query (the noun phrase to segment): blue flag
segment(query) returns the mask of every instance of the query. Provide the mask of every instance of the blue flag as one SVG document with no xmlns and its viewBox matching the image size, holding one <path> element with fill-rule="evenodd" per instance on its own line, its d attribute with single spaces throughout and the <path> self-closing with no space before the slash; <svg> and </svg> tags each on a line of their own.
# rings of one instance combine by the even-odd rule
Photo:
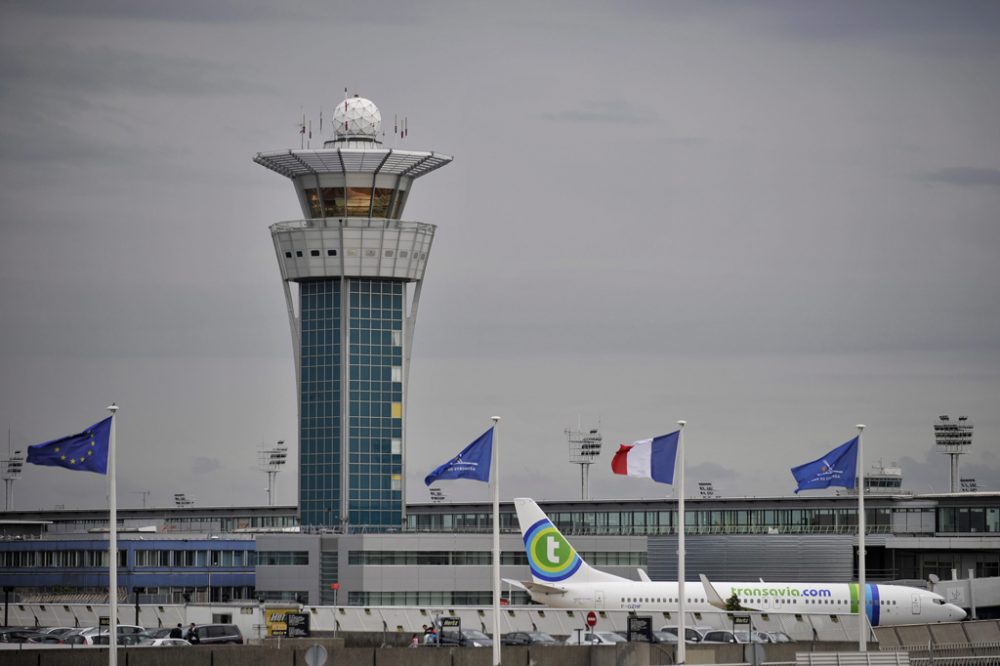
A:
<svg viewBox="0 0 1000 666">
<path fill-rule="evenodd" d="M 109 416 L 83 432 L 40 444 L 29 446 L 26 462 L 31 464 L 62 467 L 73 470 L 81 470 L 107 474 L 109 443 L 112 418 Z"/>
<path fill-rule="evenodd" d="M 834 449 L 820 459 L 792 468 L 791 471 L 798 485 L 795 494 L 802 490 L 826 488 L 832 486 L 840 486 L 850 489 L 856 488 L 857 463 L 859 438 L 855 438 Z"/>
<path fill-rule="evenodd" d="M 424 482 L 428 486 L 440 479 L 454 479 L 465 478 L 485 482 L 489 481 L 492 456 L 493 436 L 494 428 L 491 428 L 464 449 L 456 456 L 447 462 L 441 465 L 427 475 Z"/>
</svg>

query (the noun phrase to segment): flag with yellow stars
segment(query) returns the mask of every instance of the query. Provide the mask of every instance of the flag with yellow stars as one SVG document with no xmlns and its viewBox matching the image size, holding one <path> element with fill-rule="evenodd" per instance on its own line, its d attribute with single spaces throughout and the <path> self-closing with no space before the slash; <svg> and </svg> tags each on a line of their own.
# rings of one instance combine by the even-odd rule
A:
<svg viewBox="0 0 1000 666">
<path fill-rule="evenodd" d="M 28 447 L 27 463 L 48 466 L 56 466 L 74 470 L 81 470 L 107 474 L 109 442 L 112 419 L 110 416 L 83 432 L 47 442 Z"/>
</svg>

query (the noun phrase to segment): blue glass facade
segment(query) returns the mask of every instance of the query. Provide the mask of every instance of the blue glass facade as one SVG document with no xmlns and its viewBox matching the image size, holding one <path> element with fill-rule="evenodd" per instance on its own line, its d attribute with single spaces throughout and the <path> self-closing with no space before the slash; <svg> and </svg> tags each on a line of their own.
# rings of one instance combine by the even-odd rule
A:
<svg viewBox="0 0 1000 666">
<path fill-rule="evenodd" d="M 303 526 L 342 526 L 350 529 L 400 527 L 403 519 L 402 462 L 403 327 L 405 304 L 405 282 L 392 280 L 338 278 L 300 282 L 301 353 L 300 508 Z M 341 379 L 347 378 L 346 392 Z"/>
<path fill-rule="evenodd" d="M 299 503 L 302 525 L 340 525 L 341 466 L 341 283 L 339 279 L 300 282 L 301 359 L 300 378 L 300 458 Z"/>
</svg>

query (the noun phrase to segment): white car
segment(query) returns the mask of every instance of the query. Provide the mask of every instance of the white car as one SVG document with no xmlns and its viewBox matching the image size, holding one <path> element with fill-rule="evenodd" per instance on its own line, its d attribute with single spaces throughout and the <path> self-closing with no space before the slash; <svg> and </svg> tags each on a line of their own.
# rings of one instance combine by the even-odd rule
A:
<svg viewBox="0 0 1000 666">
<path fill-rule="evenodd" d="M 172 638 L 167 637 L 163 638 L 150 638 L 144 639 L 138 643 L 139 646 L 160 647 L 178 647 L 189 646 L 192 644 L 185 639 L 177 638 Z"/>
<path fill-rule="evenodd" d="M 566 645 L 612 645 L 627 642 L 627 639 L 617 633 L 609 631 L 584 631 L 579 632 L 575 632 L 569 636 L 565 642 Z"/>
</svg>

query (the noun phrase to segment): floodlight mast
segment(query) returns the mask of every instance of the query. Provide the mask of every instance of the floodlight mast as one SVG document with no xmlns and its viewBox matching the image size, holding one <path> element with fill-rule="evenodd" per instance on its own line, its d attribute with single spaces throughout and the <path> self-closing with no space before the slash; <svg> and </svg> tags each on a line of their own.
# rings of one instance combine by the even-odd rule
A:
<svg viewBox="0 0 1000 666">
<path fill-rule="evenodd" d="M 284 440 L 279 440 L 274 448 L 262 449 L 259 453 L 259 457 L 260 469 L 266 473 L 267 477 L 267 487 L 266 489 L 268 506 L 274 506 L 274 496 L 276 476 L 287 461 L 287 447 Z"/>
<path fill-rule="evenodd" d="M 587 431 L 567 429 L 564 431 L 568 438 L 569 448 L 569 462 L 581 465 L 581 500 L 589 500 L 589 467 L 600 454 L 603 440 L 598 427 Z"/>
<path fill-rule="evenodd" d="M 14 482 L 20 479 L 25 461 L 25 458 L 20 449 L 9 453 L 8 457 L 0 462 L 0 466 L 5 486 L 5 511 L 13 510 L 13 498 Z"/>
<path fill-rule="evenodd" d="M 941 415 L 938 422 L 934 426 L 935 439 L 938 452 L 944 454 L 949 455 L 951 459 L 950 492 L 955 493 L 961 492 L 959 469 L 959 456 L 968 453 L 971 446 L 974 426 L 967 416 L 961 416 L 953 420 L 947 415 Z"/>
</svg>

